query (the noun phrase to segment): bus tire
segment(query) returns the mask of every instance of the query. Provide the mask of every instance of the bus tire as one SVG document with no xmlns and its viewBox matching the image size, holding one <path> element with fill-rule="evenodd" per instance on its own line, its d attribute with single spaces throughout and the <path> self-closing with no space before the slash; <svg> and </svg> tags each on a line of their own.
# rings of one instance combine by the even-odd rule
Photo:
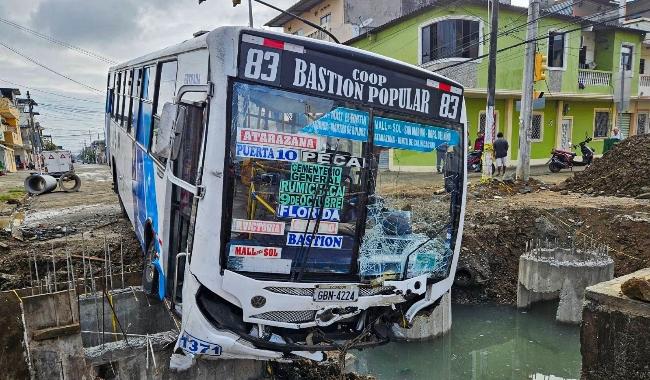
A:
<svg viewBox="0 0 650 380">
<path fill-rule="evenodd" d="M 155 253 L 154 244 L 151 240 L 148 244 L 147 252 L 145 252 L 144 256 L 142 276 L 142 284 L 144 292 L 149 295 L 153 296 L 158 297 L 158 273 L 154 264 L 153 263 L 153 258 Z"/>
<path fill-rule="evenodd" d="M 112 169 L 113 191 L 117 194 L 119 194 L 119 192 L 117 180 L 116 166 L 114 156 L 112 159 L 112 163 L 111 167 Z"/>
</svg>

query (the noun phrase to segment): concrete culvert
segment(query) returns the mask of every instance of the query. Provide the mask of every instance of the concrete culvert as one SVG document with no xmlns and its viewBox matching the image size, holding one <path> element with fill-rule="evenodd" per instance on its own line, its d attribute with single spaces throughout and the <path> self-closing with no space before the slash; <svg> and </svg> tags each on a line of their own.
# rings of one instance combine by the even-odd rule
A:
<svg viewBox="0 0 650 380">
<path fill-rule="evenodd" d="M 37 174 L 33 174 L 25 179 L 24 184 L 26 191 L 30 194 L 34 195 L 38 195 L 53 191 L 57 186 L 57 180 L 53 176 L 47 175 Z"/>
<path fill-rule="evenodd" d="M 66 192 L 75 192 L 79 190 L 81 185 L 81 181 L 80 177 L 75 174 L 71 172 L 67 172 L 62 175 L 59 179 L 59 185 L 61 189 Z"/>
</svg>

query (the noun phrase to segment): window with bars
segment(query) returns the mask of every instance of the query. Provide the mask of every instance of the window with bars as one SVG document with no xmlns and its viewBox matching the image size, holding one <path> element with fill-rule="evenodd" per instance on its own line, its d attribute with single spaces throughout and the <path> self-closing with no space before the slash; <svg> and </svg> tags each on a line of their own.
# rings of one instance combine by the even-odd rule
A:
<svg viewBox="0 0 650 380">
<path fill-rule="evenodd" d="M 463 19 L 447 19 L 430 24 L 422 28 L 421 33 L 421 64 L 440 59 L 453 58 L 477 58 L 479 54 L 480 36 L 480 25 L 479 21 Z"/>
<path fill-rule="evenodd" d="M 329 27 L 329 25 L 331 21 L 332 16 L 331 13 L 329 13 L 321 17 L 320 18 L 320 26 L 327 27 Z"/>
<path fill-rule="evenodd" d="M 533 116 L 531 128 L 531 132 L 530 137 L 531 141 L 542 141 L 543 139 L 543 114 L 539 113 L 534 113 Z"/>
<path fill-rule="evenodd" d="M 637 134 L 650 134 L 649 114 L 647 113 L 638 113 L 637 118 Z"/>
<path fill-rule="evenodd" d="M 594 118 L 594 138 L 603 138 L 608 136 L 609 130 L 609 125 L 610 115 L 609 111 L 596 111 Z"/>
</svg>

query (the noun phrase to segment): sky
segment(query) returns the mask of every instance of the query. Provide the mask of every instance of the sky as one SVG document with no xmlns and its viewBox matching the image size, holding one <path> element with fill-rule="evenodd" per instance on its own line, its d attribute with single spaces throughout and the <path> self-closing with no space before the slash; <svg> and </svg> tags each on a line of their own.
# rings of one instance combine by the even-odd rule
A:
<svg viewBox="0 0 650 380">
<path fill-rule="evenodd" d="M 193 33 L 200 30 L 209 30 L 226 25 L 245 25 L 249 22 L 246 1 L 241 6 L 233 7 L 230 0 L 207 0 L 199 5 L 196 0 L 0 0 L 0 43 L 58 72 L 99 91 L 95 91 L 61 77 L 0 45 L 0 87 L 18 87 L 25 97 L 27 89 L 39 105 L 35 110 L 41 114 L 35 118 L 45 127 L 44 134 L 53 136 L 54 142 L 76 152 L 91 140 L 103 139 L 104 107 L 106 76 L 110 64 L 103 61 L 39 38 L 7 23 L 11 22 L 92 52 L 116 62 L 122 62 L 191 38 Z M 260 26 L 276 15 L 276 11 L 258 4 L 253 4 L 255 26 Z M 286 8 L 298 0 L 266 0 L 279 7 Z M 512 0 L 513 5 L 526 6 L 529 0 Z"/>
</svg>

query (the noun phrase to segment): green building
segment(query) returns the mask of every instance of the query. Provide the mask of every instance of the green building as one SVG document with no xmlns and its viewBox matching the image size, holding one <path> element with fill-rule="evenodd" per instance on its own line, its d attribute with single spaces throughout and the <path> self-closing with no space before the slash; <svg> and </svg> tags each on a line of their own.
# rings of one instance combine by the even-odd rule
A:
<svg viewBox="0 0 650 380">
<path fill-rule="evenodd" d="M 539 20 L 539 37 L 537 50 L 548 57 L 548 69 L 545 81 L 537 82 L 534 89 L 544 93 L 543 104 L 537 105 L 533 116 L 531 164 L 545 164 L 553 148 L 569 148 L 571 142 L 578 142 L 589 136 L 594 138 L 592 145 L 597 153 L 602 152 L 604 139 L 609 137 L 614 126 L 618 126 L 624 137 L 637 133 L 649 133 L 648 122 L 650 111 L 650 76 L 646 75 L 646 57 L 650 59 L 650 44 L 644 44 L 645 32 L 616 23 L 603 23 L 569 15 L 543 12 Z M 461 0 L 436 3 L 402 16 L 349 40 L 347 44 L 441 73 L 465 86 L 466 109 L 471 141 L 475 139 L 479 130 L 485 127 L 486 94 L 488 58 L 469 60 L 489 53 L 489 16 L 485 0 Z M 497 61 L 497 129 L 503 133 L 510 143 L 510 165 L 517 161 L 519 118 L 518 104 L 521 98 L 526 32 L 527 8 L 502 4 L 500 8 L 498 49 L 519 45 L 499 53 Z M 409 171 L 432 171 L 435 154 L 407 154 L 393 150 L 389 161 L 391 168 Z M 465 61 L 462 65 L 449 68 L 444 67 Z"/>
</svg>

